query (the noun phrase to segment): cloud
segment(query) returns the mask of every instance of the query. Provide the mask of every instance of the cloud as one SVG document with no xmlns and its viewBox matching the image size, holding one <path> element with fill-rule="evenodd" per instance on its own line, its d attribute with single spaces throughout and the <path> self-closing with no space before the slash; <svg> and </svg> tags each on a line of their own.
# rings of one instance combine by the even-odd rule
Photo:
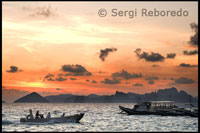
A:
<svg viewBox="0 0 200 133">
<path fill-rule="evenodd" d="M 55 79 L 51 78 L 46 79 L 49 81 L 55 81 Z"/>
<path fill-rule="evenodd" d="M 123 78 L 127 80 L 129 79 L 138 78 L 142 77 L 142 74 L 140 73 L 136 74 L 138 73 L 129 73 L 125 70 L 121 70 L 121 72 L 117 72 L 112 74 L 111 76 L 114 78 L 118 78 L 119 77 Z"/>
<path fill-rule="evenodd" d="M 86 82 L 87 82 L 91 81 L 87 79 Z"/>
<path fill-rule="evenodd" d="M 99 83 L 97 81 L 93 80 L 92 79 L 92 83 Z"/>
<path fill-rule="evenodd" d="M 137 83 L 135 84 L 132 85 L 134 86 L 143 86 L 143 84 Z"/>
<path fill-rule="evenodd" d="M 65 76 L 62 74 L 57 74 L 57 76 Z"/>
<path fill-rule="evenodd" d="M 56 80 L 54 81 L 63 81 L 67 80 L 67 78 L 59 77 L 54 79 Z"/>
<path fill-rule="evenodd" d="M 7 70 L 7 72 L 11 73 L 22 72 L 22 70 L 19 70 L 17 66 L 10 66 L 10 70 Z"/>
<path fill-rule="evenodd" d="M 160 65 L 153 64 L 152 67 L 160 67 Z"/>
<path fill-rule="evenodd" d="M 184 63 L 182 63 L 178 66 L 181 67 L 188 67 L 186 68 L 198 67 L 198 65 L 192 65 Z"/>
<path fill-rule="evenodd" d="M 60 76 L 56 78 L 53 77 L 56 75 L 52 74 L 47 74 L 44 78 L 44 82 L 45 80 L 52 81 L 64 81 L 68 79 L 66 78 L 62 78 L 64 77 Z"/>
<path fill-rule="evenodd" d="M 34 8 L 26 7 L 22 7 L 22 10 L 30 13 L 29 16 L 34 17 L 39 16 L 46 17 L 46 18 L 51 16 L 55 15 L 55 14 L 50 5 L 48 6 L 38 7 Z"/>
<path fill-rule="evenodd" d="M 52 74 L 48 74 L 43 78 L 47 79 L 55 76 Z"/>
<path fill-rule="evenodd" d="M 121 83 L 120 80 L 119 80 L 115 78 L 111 79 L 111 80 L 107 78 L 106 78 L 102 81 L 101 82 L 101 83 L 108 84 L 120 84 Z"/>
<path fill-rule="evenodd" d="M 78 80 L 75 78 L 70 78 L 70 80 Z"/>
<path fill-rule="evenodd" d="M 195 23 L 191 23 L 190 25 L 191 29 L 196 33 L 194 35 L 190 37 L 190 39 L 189 44 L 190 44 L 194 46 L 198 46 L 198 25 Z"/>
<path fill-rule="evenodd" d="M 148 76 L 150 77 L 146 77 L 145 80 L 158 80 L 159 78 L 155 76 Z"/>
<path fill-rule="evenodd" d="M 75 65 L 63 65 L 61 69 L 63 72 L 70 72 L 66 74 L 64 75 L 66 76 L 70 76 L 68 75 L 77 76 L 91 76 L 92 74 L 92 73 L 87 71 L 83 66 L 77 64 Z"/>
<path fill-rule="evenodd" d="M 149 84 L 153 84 L 156 83 L 152 80 L 151 80 L 147 83 Z"/>
<path fill-rule="evenodd" d="M 173 83 L 180 84 L 191 84 L 195 82 L 193 79 L 191 79 L 184 77 L 182 77 L 174 80 L 176 81 Z"/>
<path fill-rule="evenodd" d="M 62 90 L 64 89 L 58 88 L 55 89 L 58 90 Z"/>
<path fill-rule="evenodd" d="M 185 51 L 187 50 L 183 51 L 184 55 L 194 55 L 198 54 L 198 51 L 197 50 L 191 51 Z"/>
<path fill-rule="evenodd" d="M 44 78 L 43 80 L 46 81 L 44 80 L 52 81 L 56 81 L 52 78 L 56 75 L 52 74 L 47 74 Z"/>
<path fill-rule="evenodd" d="M 134 51 L 139 59 L 144 59 L 145 61 L 152 62 L 160 62 L 164 61 L 165 57 L 158 53 L 151 52 L 151 54 L 150 54 L 146 52 L 141 53 L 141 49 L 139 48 L 137 48 L 136 51 Z"/>
<path fill-rule="evenodd" d="M 108 56 L 109 52 L 113 52 L 117 51 L 117 48 L 107 48 L 103 50 L 100 50 L 100 53 L 99 58 L 103 61 L 105 61 L 105 58 Z"/>
<path fill-rule="evenodd" d="M 176 57 L 176 53 L 171 53 L 167 54 L 167 57 L 165 58 L 170 58 L 174 59 Z"/>
<path fill-rule="evenodd" d="M 163 80 L 176 80 L 173 78 L 163 78 Z"/>
</svg>

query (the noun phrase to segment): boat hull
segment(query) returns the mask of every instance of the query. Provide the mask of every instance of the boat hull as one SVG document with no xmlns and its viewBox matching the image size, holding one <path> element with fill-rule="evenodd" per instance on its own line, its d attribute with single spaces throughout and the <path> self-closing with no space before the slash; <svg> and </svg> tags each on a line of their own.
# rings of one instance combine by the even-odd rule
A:
<svg viewBox="0 0 200 133">
<path fill-rule="evenodd" d="M 48 118 L 50 119 L 46 118 L 40 119 L 29 119 L 21 118 L 20 121 L 22 123 L 44 123 L 51 122 L 51 121 L 55 123 L 69 123 L 67 122 L 73 123 L 77 123 L 81 120 L 84 115 L 84 113 L 80 113 L 82 114 L 77 114 L 69 116 L 61 117 Z"/>
<path fill-rule="evenodd" d="M 157 113 L 152 111 L 136 111 L 132 109 L 126 108 L 122 106 L 119 106 L 120 109 L 125 112 L 129 115 L 157 115 Z"/>
<path fill-rule="evenodd" d="M 119 106 L 120 109 L 125 112 L 129 115 L 154 115 L 169 116 L 185 116 L 198 117 L 198 113 L 194 113 L 189 111 L 184 110 L 180 111 L 172 110 L 164 110 L 148 111 L 136 111 L 132 109 L 121 106 Z"/>
</svg>

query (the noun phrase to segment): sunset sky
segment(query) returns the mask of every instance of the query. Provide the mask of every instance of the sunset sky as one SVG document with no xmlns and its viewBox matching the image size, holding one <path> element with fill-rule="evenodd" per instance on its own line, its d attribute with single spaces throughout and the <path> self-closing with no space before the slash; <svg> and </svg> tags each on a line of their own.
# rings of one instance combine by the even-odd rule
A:
<svg viewBox="0 0 200 133">
<path fill-rule="evenodd" d="M 198 33 L 198 2 L 103 2 L 3 2 L 2 7 L 2 90 L 3 100 L 10 102 L 31 92 L 37 92 L 43 96 L 70 93 L 70 94 L 85 95 L 91 94 L 106 95 L 114 94 L 117 90 L 122 92 L 147 93 L 160 89 L 175 87 L 179 90 L 183 90 L 194 96 L 198 96 L 198 43 L 197 39 Z M 187 10 L 189 15 L 184 17 L 172 16 L 164 17 L 160 16 L 156 17 L 142 17 L 140 11 L 143 7 L 151 11 L 155 8 L 158 10 Z M 138 16 L 132 19 L 127 16 L 122 16 L 112 17 L 110 10 L 114 8 L 121 10 L 133 10 L 137 8 Z M 108 13 L 106 17 L 99 17 L 98 10 L 102 8 L 106 9 Z"/>
</svg>

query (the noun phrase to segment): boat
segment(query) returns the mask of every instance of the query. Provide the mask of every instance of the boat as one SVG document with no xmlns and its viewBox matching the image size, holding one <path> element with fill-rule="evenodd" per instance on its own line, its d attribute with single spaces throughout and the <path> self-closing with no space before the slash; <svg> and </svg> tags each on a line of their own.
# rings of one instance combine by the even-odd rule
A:
<svg viewBox="0 0 200 133">
<path fill-rule="evenodd" d="M 132 109 L 124 107 L 119 105 L 119 107 L 122 111 L 123 112 L 127 113 L 129 115 L 154 115 L 157 113 L 153 111 L 139 111 Z"/>
<path fill-rule="evenodd" d="M 84 114 L 85 113 L 82 113 L 78 114 L 66 116 L 56 117 L 49 118 L 45 118 L 33 119 L 21 118 L 20 121 L 22 123 L 45 123 L 49 122 L 60 123 L 66 123 L 70 122 L 73 123 L 77 123 L 83 118 Z"/>
<path fill-rule="evenodd" d="M 144 102 L 140 104 L 136 104 L 133 109 L 127 108 L 119 105 L 119 107 L 122 111 L 123 112 L 127 113 L 129 115 L 153 115 L 170 116 L 185 116 L 198 117 L 198 113 L 196 112 L 194 112 L 180 108 L 173 104 L 173 101 L 147 101 L 149 102 Z"/>
<path fill-rule="evenodd" d="M 119 106 L 119 107 L 121 110 L 129 115 L 160 115 L 161 113 L 160 114 L 158 110 L 168 110 L 173 108 L 177 108 L 175 107 L 177 106 L 173 105 L 173 101 L 147 101 L 149 102 L 145 102 L 138 104 L 136 104 L 133 109 L 127 108 L 120 105 Z"/>
</svg>

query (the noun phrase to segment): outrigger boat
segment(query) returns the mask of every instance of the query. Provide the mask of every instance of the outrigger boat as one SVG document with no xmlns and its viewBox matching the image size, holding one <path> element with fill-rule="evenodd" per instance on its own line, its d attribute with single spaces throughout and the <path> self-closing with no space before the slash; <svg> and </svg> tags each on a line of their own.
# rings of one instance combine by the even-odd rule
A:
<svg viewBox="0 0 200 133">
<path fill-rule="evenodd" d="M 20 121 L 22 123 L 44 123 L 52 121 L 56 123 L 64 123 L 68 122 L 77 123 L 81 120 L 84 115 L 84 113 L 80 113 L 80 114 L 71 115 L 69 116 L 65 116 L 50 118 L 43 118 L 35 119 L 21 118 Z"/>
</svg>

